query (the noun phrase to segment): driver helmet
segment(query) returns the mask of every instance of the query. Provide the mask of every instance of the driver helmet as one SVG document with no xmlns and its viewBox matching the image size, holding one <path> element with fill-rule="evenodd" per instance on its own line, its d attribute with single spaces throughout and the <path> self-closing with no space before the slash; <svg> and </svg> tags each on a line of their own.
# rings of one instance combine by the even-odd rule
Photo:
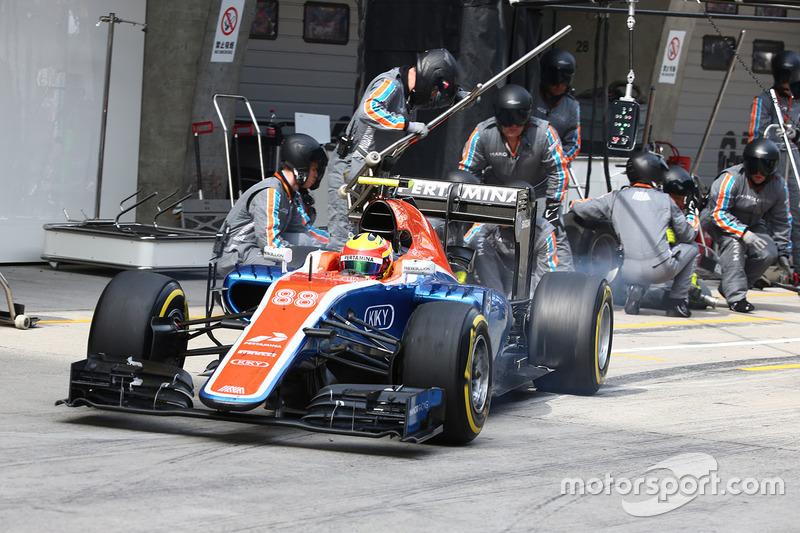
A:
<svg viewBox="0 0 800 533">
<path fill-rule="evenodd" d="M 318 188 L 324 174 L 328 159 L 325 149 L 313 138 L 306 134 L 297 133 L 286 136 L 280 148 L 282 161 L 291 169 L 295 176 L 296 183 L 302 188 L 309 176 L 311 164 L 315 162 L 318 163 L 317 178 L 314 184 L 310 189 L 314 190 Z"/>
<path fill-rule="evenodd" d="M 660 185 L 664 180 L 669 167 L 665 161 L 661 156 L 651 152 L 637 152 L 630 156 L 626 164 L 626 173 L 631 185 L 639 183 L 656 186 Z"/>
<path fill-rule="evenodd" d="M 663 192 L 683 197 L 688 197 L 693 196 L 698 192 L 694 181 L 688 171 L 680 165 L 669 165 L 669 168 L 664 178 L 664 182 L 662 188 Z"/>
<path fill-rule="evenodd" d="M 523 126 L 527 124 L 531 115 L 532 109 L 532 98 L 529 92 L 522 86 L 511 84 L 507 84 L 498 91 L 495 101 L 495 116 L 498 123 L 502 126 Z"/>
<path fill-rule="evenodd" d="M 773 76 L 775 86 L 779 86 L 789 81 L 793 70 L 797 67 L 800 67 L 800 55 L 791 51 L 784 50 L 774 55 L 771 60 L 771 69 Z"/>
<path fill-rule="evenodd" d="M 349 239 L 346 243 L 340 256 L 340 266 L 342 270 L 354 270 L 371 277 L 382 277 L 389 271 L 394 259 L 392 245 L 383 237 L 370 233 L 361 233 Z"/>
<path fill-rule="evenodd" d="M 565 50 L 557 48 L 552 48 L 545 53 L 542 57 L 540 65 L 541 69 L 541 81 L 547 84 L 556 85 L 563 83 L 568 87 L 571 85 L 576 69 L 576 61 L 573 55 L 569 52 Z"/>
<path fill-rule="evenodd" d="M 764 176 L 769 180 L 773 177 L 778 168 L 780 154 L 778 146 L 771 140 L 764 138 L 758 138 L 749 142 L 746 146 L 743 153 L 743 163 L 746 176 L 750 179 L 753 175 L 758 174 Z"/>
<path fill-rule="evenodd" d="M 456 60 L 449 51 L 443 48 L 425 50 L 417 55 L 416 72 L 416 80 L 414 88 L 411 92 L 410 99 L 415 106 L 420 109 L 437 108 L 450 106 L 458 91 L 458 68 Z M 432 98 L 432 92 L 438 88 L 437 92 Z"/>
</svg>

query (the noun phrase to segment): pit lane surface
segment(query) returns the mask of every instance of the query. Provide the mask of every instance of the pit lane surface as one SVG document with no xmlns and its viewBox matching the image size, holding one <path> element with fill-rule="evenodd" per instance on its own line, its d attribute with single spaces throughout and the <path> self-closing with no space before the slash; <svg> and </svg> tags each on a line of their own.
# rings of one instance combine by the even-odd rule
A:
<svg viewBox="0 0 800 533">
<path fill-rule="evenodd" d="M 0 521 L 5 531 L 210 530 L 357 530 L 573 531 L 577 528 L 672 531 L 692 524 L 708 531 L 751 529 L 794 530 L 798 504 L 800 432 L 800 297 L 783 289 L 750 292 L 757 313 L 742 316 L 726 309 L 697 311 L 691 319 L 665 318 L 662 312 L 643 309 L 639 316 L 628 316 L 617 307 L 613 355 L 607 383 L 594 398 L 521 391 L 494 400 L 486 428 L 470 446 L 418 445 L 192 419 L 150 417 L 53 406 L 56 400 L 66 397 L 70 363 L 83 357 L 93 308 L 112 271 L 75 267 L 54 271 L 43 265 L 3 265 L 16 301 L 43 321 L 27 332 L 0 325 L 0 398 Z M 177 273 L 190 301 L 192 315 L 201 315 L 205 284 L 204 274 Z M 188 361 L 197 389 L 203 378 L 195 377 L 210 359 Z M 782 483 L 784 495 L 746 493 L 779 492 Z"/>
</svg>

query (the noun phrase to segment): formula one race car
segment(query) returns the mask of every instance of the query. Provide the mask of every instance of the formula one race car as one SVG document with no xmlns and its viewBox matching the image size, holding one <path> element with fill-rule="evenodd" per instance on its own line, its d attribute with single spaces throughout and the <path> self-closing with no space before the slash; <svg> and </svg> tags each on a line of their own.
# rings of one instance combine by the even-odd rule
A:
<svg viewBox="0 0 800 533">
<path fill-rule="evenodd" d="M 184 292 L 176 281 L 160 274 L 143 271 L 123 271 L 109 282 L 96 307 L 89 337 L 87 358 L 72 364 L 67 405 L 161 415 L 178 415 L 297 427 L 321 432 L 378 437 L 388 435 L 419 443 L 435 436 L 453 443 L 465 443 L 476 437 L 486 423 L 492 396 L 533 384 L 539 389 L 592 395 L 604 382 L 610 359 L 613 322 L 612 294 L 604 278 L 581 273 L 548 273 L 529 298 L 532 258 L 533 206 L 526 189 L 399 179 L 386 186 L 366 206 L 360 220 L 361 230 L 387 238 L 399 254 L 389 275 L 379 280 L 340 270 L 338 251 L 315 251 L 307 255 L 302 266 L 291 271 L 284 260 L 280 266 L 243 266 L 228 275 L 219 289 L 210 284 L 211 300 L 217 294 L 226 314 L 190 320 Z M 518 255 L 512 299 L 484 287 L 458 283 L 449 263 L 469 255 L 463 250 L 445 250 L 425 215 L 450 221 L 504 224 L 514 226 Z M 222 355 L 220 363 L 197 393 L 203 407 L 193 407 L 195 390 L 192 378 L 182 367 L 185 356 Z M 222 345 L 213 334 L 224 327 L 243 331 L 231 345 Z M 205 333 L 215 342 L 211 347 L 187 349 L 188 342 Z"/>
</svg>

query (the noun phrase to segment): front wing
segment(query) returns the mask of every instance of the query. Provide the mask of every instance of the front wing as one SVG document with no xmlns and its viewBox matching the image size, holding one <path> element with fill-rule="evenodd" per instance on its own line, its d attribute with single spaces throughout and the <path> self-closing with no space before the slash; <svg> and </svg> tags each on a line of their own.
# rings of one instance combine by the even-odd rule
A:
<svg viewBox="0 0 800 533">
<path fill-rule="evenodd" d="M 178 416 L 297 428 L 323 433 L 370 437 L 396 437 L 400 440 L 421 443 L 443 432 L 445 400 L 444 390 L 437 388 L 424 389 L 384 385 L 337 384 L 322 388 L 311 401 L 305 415 L 298 417 L 285 416 L 280 409 L 264 415 L 237 413 L 194 408 L 191 399 L 194 395 L 191 377 L 182 369 L 152 362 L 141 362 L 98 355 L 71 364 L 69 398 L 55 402 L 72 407 L 86 406 L 113 411 L 164 416 Z"/>
</svg>

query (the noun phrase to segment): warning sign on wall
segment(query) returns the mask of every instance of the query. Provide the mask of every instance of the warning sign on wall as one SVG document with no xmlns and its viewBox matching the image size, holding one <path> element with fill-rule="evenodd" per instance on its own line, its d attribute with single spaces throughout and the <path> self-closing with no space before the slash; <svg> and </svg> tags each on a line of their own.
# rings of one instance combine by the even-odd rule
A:
<svg viewBox="0 0 800 533">
<path fill-rule="evenodd" d="M 674 84 L 676 81 L 680 56 L 685 38 L 685 31 L 678 31 L 672 30 L 669 34 L 662 62 L 659 78 L 659 83 L 665 83 Z"/>
<path fill-rule="evenodd" d="M 217 24 L 214 42 L 212 47 L 211 62 L 232 62 L 235 53 L 239 27 L 245 0 L 222 0 L 219 19 Z"/>
</svg>

